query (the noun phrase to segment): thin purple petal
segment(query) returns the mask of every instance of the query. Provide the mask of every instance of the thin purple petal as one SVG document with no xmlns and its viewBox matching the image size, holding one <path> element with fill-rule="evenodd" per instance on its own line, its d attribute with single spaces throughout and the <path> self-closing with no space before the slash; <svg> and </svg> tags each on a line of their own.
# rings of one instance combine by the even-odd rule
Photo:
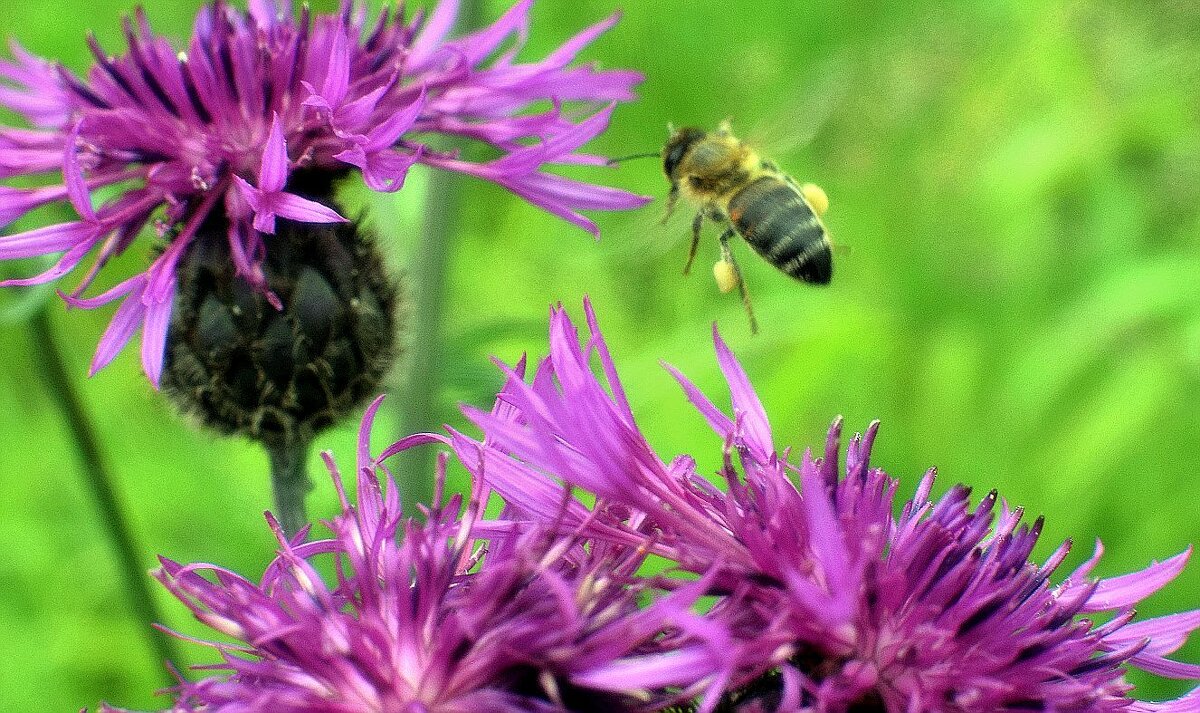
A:
<svg viewBox="0 0 1200 713">
<path fill-rule="evenodd" d="M 0 237 L 0 259 L 13 259 L 33 257 L 67 250 L 81 243 L 96 238 L 97 229 L 95 225 L 87 222 L 72 222 L 52 225 L 16 234 Z"/>
<path fill-rule="evenodd" d="M 145 281 L 145 277 L 139 276 L 127 283 L 125 296 L 101 338 L 90 366 L 89 375 L 93 376 L 116 356 L 131 338 L 141 324 L 146 313 L 146 308 L 141 299 L 141 294 Z"/>
<path fill-rule="evenodd" d="M 281 191 L 285 186 L 288 175 L 288 157 L 286 143 L 278 114 L 273 119 L 268 137 L 263 150 L 259 174 L 258 189 L 264 193 L 273 193 Z"/>
<path fill-rule="evenodd" d="M 288 193 L 278 193 L 271 196 L 271 210 L 277 216 L 301 222 L 316 223 L 345 223 L 349 221 L 334 210 L 320 203 Z"/>
</svg>

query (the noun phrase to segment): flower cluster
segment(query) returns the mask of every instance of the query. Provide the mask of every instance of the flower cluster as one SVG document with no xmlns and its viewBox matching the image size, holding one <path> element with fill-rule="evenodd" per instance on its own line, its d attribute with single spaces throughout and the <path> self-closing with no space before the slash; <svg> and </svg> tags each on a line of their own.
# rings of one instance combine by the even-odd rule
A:
<svg viewBox="0 0 1200 713">
<path fill-rule="evenodd" d="M 726 488 L 715 488 L 687 455 L 664 463 L 641 435 L 590 307 L 585 345 L 561 308 L 551 314 L 550 354 L 528 383 L 512 369 L 494 411 L 465 410 L 485 435 L 481 441 L 453 431 L 449 442 L 463 464 L 534 523 L 566 511 L 564 524 L 600 539 L 654 532 L 649 547 L 678 570 L 711 576 L 718 599 L 706 615 L 737 643 L 726 654 L 737 665 L 722 710 L 751 711 L 1186 711 L 1200 707 L 1200 689 L 1177 701 L 1155 704 L 1133 701 L 1123 673 L 1130 666 L 1171 678 L 1200 679 L 1200 666 L 1167 659 L 1200 624 L 1200 610 L 1134 622 L 1134 606 L 1180 574 L 1188 552 L 1121 578 L 1089 578 L 1102 550 L 1056 584 L 1051 579 L 1071 547 L 1065 542 L 1041 565 L 1029 559 L 1043 524 L 1022 525 L 1022 510 L 1011 509 L 992 492 L 972 507 L 968 487 L 956 486 L 934 502 L 932 469 L 895 516 L 896 481 L 867 463 L 877 424 L 850 441 L 844 476 L 838 477 L 840 421 L 834 423 L 820 458 L 806 451 L 798 466 L 776 450 L 766 413 L 740 364 L 713 330 L 718 359 L 732 394 L 733 415 L 727 415 L 676 370 L 670 370 L 724 445 L 724 464 L 718 475 Z M 577 500 L 564 507 L 554 496 L 561 482 L 596 495 L 593 508 Z M 596 378 L 589 364 L 598 357 L 603 378 Z"/>
<path fill-rule="evenodd" d="M 585 29 L 539 62 L 516 59 L 527 34 L 531 0 L 521 0 L 490 26 L 450 39 L 458 0 L 443 0 L 427 14 L 393 17 L 386 7 L 372 24 L 361 4 L 346 2 L 336 15 L 315 15 L 305 6 L 296 17 L 287 2 L 251 0 L 248 14 L 218 0 L 200 11 L 192 38 L 183 52 L 153 32 L 143 11 L 125 24 L 127 52 L 112 57 L 91 39 L 96 62 L 84 79 L 13 46 L 14 59 L 0 62 L 0 105 L 27 120 L 29 128 L 0 126 L 0 179 L 37 177 L 38 187 L 0 186 L 0 228 L 42 206 L 67 202 L 78 218 L 0 238 L 0 261 L 63 253 L 48 271 L 2 284 L 25 285 L 53 281 L 73 271 L 91 254 L 95 259 L 66 299 L 72 306 L 88 308 L 121 301 L 92 361 L 92 373 L 106 365 L 141 327 L 143 368 L 157 386 L 180 266 L 192 244 L 214 232 L 226 248 L 238 276 L 280 309 L 264 273 L 270 241 L 280 219 L 321 224 L 345 221 L 327 197 L 305 188 L 356 169 L 376 192 L 400 190 L 410 166 L 419 163 L 495 182 L 525 199 L 594 233 L 598 229 L 579 209 L 619 210 L 641 206 L 646 200 L 620 190 L 578 182 L 542 170 L 552 164 L 603 164 L 604 159 L 577 150 L 606 127 L 615 102 L 628 100 L 640 74 L 572 64 L 580 51 L 616 22 L 615 16 Z M 149 268 L 94 296 L 84 296 L 107 261 L 129 247 L 151 225 L 165 244 Z M 437 134 L 461 137 L 491 146 L 495 157 L 477 163 L 435 147 Z M 581 102 L 579 112 L 563 108 L 569 102 Z"/>
<path fill-rule="evenodd" d="M 1200 706 L 1200 689 L 1164 704 L 1135 701 L 1123 676 L 1129 666 L 1172 678 L 1199 678 L 1200 667 L 1167 659 L 1200 624 L 1200 610 L 1137 621 L 1132 607 L 1171 581 L 1183 569 L 1187 552 L 1127 576 L 1091 579 L 1100 551 L 1067 577 L 1052 580 L 1070 547 L 1064 543 L 1043 564 L 1029 560 L 1042 524 L 1022 525 L 1022 515 L 990 493 L 972 507 L 968 488 L 958 485 L 933 501 L 934 472 L 923 476 L 913 497 L 895 510 L 896 481 L 867 463 L 877 425 L 852 438 L 839 476 L 840 421 L 835 423 L 819 458 L 807 451 L 797 465 L 776 450 L 765 412 L 738 361 L 715 333 L 718 360 L 733 393 L 733 414 L 728 415 L 677 372 L 686 394 L 723 443 L 722 489 L 702 476 L 689 455 L 663 462 L 641 434 L 590 306 L 585 343 L 563 309 L 551 313 L 550 353 L 526 382 L 524 361 L 513 367 L 492 410 L 465 409 L 484 434 L 480 440 L 458 432 L 409 436 L 372 458 L 368 438 L 377 401 L 363 420 L 358 458 L 356 507 L 349 502 L 330 459 L 344 511 L 329 523 L 333 538 L 305 543 L 303 533 L 290 541 L 275 527 L 281 550 L 260 584 L 208 565 L 183 566 L 166 560 L 158 576 L 202 621 L 245 645 L 211 644 L 223 652 L 225 673 L 180 685 L 177 710 L 242 711 L 677 711 L 756 713 L 1115 711 L 1184 713 Z M 469 505 L 441 496 L 447 456 L 439 460 L 439 493 L 422 524 L 401 519 L 394 486 L 383 461 L 402 450 L 437 442 L 447 445 L 474 478 Z M 327 585 L 311 562 L 319 556 L 333 556 L 338 579 Z M 487 501 L 498 494 L 503 503 L 496 518 L 483 517 Z"/>
<path fill-rule="evenodd" d="M 506 516 L 486 520 L 481 480 L 466 508 L 460 495 L 443 500 L 445 457 L 439 463 L 437 499 L 423 511 L 423 522 L 403 518 L 394 481 L 383 462 L 403 447 L 430 440 L 420 436 L 401 442 L 372 458 L 368 435 L 382 396 L 368 410 L 362 424 L 356 472 L 356 502 L 351 504 L 332 459 L 326 456 L 343 511 L 327 523 L 333 537 L 305 542 L 308 528 L 290 540 L 270 517 L 281 550 L 258 584 L 214 565 L 181 565 L 164 558 L 156 576 L 209 627 L 244 644 L 210 643 L 223 657 L 228 674 L 180 684 L 175 711 L 345 712 L 380 711 L 474 712 L 633 711 L 687 699 L 717 678 L 725 641 L 690 609 L 712 583 L 701 577 L 647 603 L 649 583 L 637 575 L 648 554 L 641 537 L 619 544 L 593 542 Z M 317 560 L 332 557 L 337 578 L 327 582 L 318 571 Z"/>
</svg>

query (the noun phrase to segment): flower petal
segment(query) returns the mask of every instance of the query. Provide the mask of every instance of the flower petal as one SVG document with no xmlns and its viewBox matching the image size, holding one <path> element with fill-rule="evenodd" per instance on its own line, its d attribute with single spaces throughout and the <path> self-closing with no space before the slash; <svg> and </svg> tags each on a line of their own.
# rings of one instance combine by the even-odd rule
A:
<svg viewBox="0 0 1200 713">
<path fill-rule="evenodd" d="M 97 226 L 87 222 L 73 222 L 56 224 L 24 232 L 6 236 L 0 236 L 0 258 L 4 260 L 33 257 L 67 250 L 87 241 L 97 238 Z"/>
<path fill-rule="evenodd" d="M 425 106 L 426 93 L 423 86 L 420 93 L 411 104 L 398 111 L 374 128 L 369 134 L 364 150 L 369 153 L 378 151 L 394 146 L 402 135 L 410 129 Z"/>
<path fill-rule="evenodd" d="M 1100 580 L 1094 592 L 1081 611 L 1089 613 L 1123 608 L 1133 606 L 1157 591 L 1177 577 L 1185 567 L 1191 551 L 1190 547 L 1183 552 L 1162 562 L 1156 562 L 1143 570 L 1120 576 Z"/>
<path fill-rule="evenodd" d="M 278 193 L 272 196 L 272 209 L 275 215 L 300 222 L 317 223 L 345 223 L 349 221 L 327 206 L 317 202 L 289 193 Z"/>
<path fill-rule="evenodd" d="M 765 410 L 744 369 L 727 345 L 721 338 L 715 324 L 712 329 L 713 340 L 716 347 L 718 362 L 730 388 L 735 418 L 741 417 L 744 437 L 748 445 L 755 449 L 759 458 L 764 459 L 775 450 L 770 426 Z"/>
<path fill-rule="evenodd" d="M 430 15 L 426 19 L 419 34 L 413 42 L 408 51 L 407 66 L 409 72 L 417 72 L 424 69 L 434 55 L 441 50 L 440 46 L 455 22 L 459 9 L 459 0 L 441 0 Z"/>
<path fill-rule="evenodd" d="M 61 200 L 67 197 L 67 188 L 59 184 L 37 188 L 16 188 L 5 186 L 0 186 L 0 229 L 6 227 L 13 221 L 34 209 L 48 203 Z"/>
<path fill-rule="evenodd" d="M 141 358 L 143 369 L 155 389 L 159 388 L 163 366 L 165 346 L 171 314 L 174 302 L 175 290 L 173 285 L 167 295 L 146 307 L 142 339 Z M 127 297 L 126 301 L 132 299 Z"/>
<path fill-rule="evenodd" d="M 424 147 L 419 147 L 415 153 L 408 153 L 397 151 L 382 151 L 368 155 L 359 146 L 335 155 L 337 160 L 356 166 L 362 170 L 364 181 L 370 189 L 379 192 L 396 192 L 402 188 L 408 171 L 421 157 Z"/>
<path fill-rule="evenodd" d="M 263 150 L 258 185 L 259 190 L 265 193 L 272 193 L 281 191 L 285 186 L 288 176 L 288 169 L 289 163 L 286 143 L 278 114 L 273 117 L 271 128 Z"/>
<path fill-rule="evenodd" d="M 263 204 L 261 191 L 239 176 L 234 175 L 233 181 L 239 195 L 241 196 L 252 211 L 256 212 L 260 210 Z"/>
<path fill-rule="evenodd" d="M 330 107 L 340 107 L 345 99 L 348 89 L 350 80 L 350 53 L 347 43 L 347 29 L 340 21 L 333 33 L 333 42 L 329 54 L 321 96 L 326 101 Z"/>
<path fill-rule="evenodd" d="M 98 219 L 91 203 L 90 195 L 84 180 L 78 158 L 78 145 L 81 122 L 76 122 L 66 137 L 64 152 L 63 175 L 67 191 L 70 201 L 81 218 L 88 222 L 93 222 Z"/>
<path fill-rule="evenodd" d="M 72 271 L 95 246 L 95 241 L 86 241 L 77 244 L 66 252 L 52 267 L 37 275 L 26 278 L 16 278 L 0 281 L 0 287 L 19 286 L 30 286 L 42 284 L 53 281 Z"/>
<path fill-rule="evenodd" d="M 250 13 L 260 28 L 269 28 L 277 24 L 281 18 L 290 18 L 292 14 L 291 3 L 287 0 L 280 0 L 279 4 L 274 0 L 249 0 L 248 7 Z"/>
<path fill-rule="evenodd" d="M 139 275 L 124 283 L 126 294 L 101 338 L 90 366 L 89 376 L 93 376 L 101 369 L 110 363 L 123 348 L 142 323 L 146 312 L 146 307 L 140 298 L 145 284 L 145 276 Z"/>
</svg>

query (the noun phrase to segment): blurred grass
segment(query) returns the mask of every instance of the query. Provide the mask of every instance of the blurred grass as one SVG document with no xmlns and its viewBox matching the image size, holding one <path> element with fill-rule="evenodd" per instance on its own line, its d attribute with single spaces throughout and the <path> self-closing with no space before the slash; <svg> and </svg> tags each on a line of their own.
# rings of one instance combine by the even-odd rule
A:
<svg viewBox="0 0 1200 713">
<path fill-rule="evenodd" d="M 834 415 L 844 414 L 852 431 L 883 420 L 875 457 L 910 493 L 923 469 L 937 464 L 943 486 L 959 480 L 1047 516 L 1042 553 L 1066 537 L 1076 538 L 1072 567 L 1100 536 L 1108 549 L 1099 574 L 1121 573 L 1175 553 L 1200 538 L 1195 512 L 1200 390 L 1200 28 L 1200 12 L 1186 3 L 840 3 L 820 0 L 793 7 L 762 0 L 743 2 L 732 12 L 717 4 L 665 1 L 626 6 L 623 21 L 584 56 L 646 72 L 641 101 L 618 109 L 611 129 L 593 148 L 615 155 L 659 148 L 668 121 L 709 126 L 729 115 L 748 136 L 767 126 L 784 139 L 772 155 L 798 179 L 822 184 L 833 201 L 826 223 L 842 245 L 833 285 L 823 291 L 792 282 L 743 249 L 740 253 L 764 331 L 751 339 L 737 298 L 718 294 L 702 268 L 683 279 L 686 220 L 658 228 L 659 203 L 632 215 L 600 215 L 600 243 L 487 185 L 472 185 L 448 289 L 445 420 L 461 425 L 455 402 L 488 403 L 500 380 L 486 358 L 544 352 L 546 306 L 559 300 L 574 309 L 590 293 L 643 427 L 664 456 L 691 451 L 705 468 L 716 467 L 720 446 L 686 404 L 658 362 L 666 359 L 723 399 L 707 331 L 715 319 L 759 387 L 781 444 L 817 444 Z M 0 439 L 6 458 L 0 535 L 12 554 L 0 560 L 0 709 L 74 710 L 102 699 L 132 708 L 166 705 L 150 696 L 157 679 L 122 600 L 109 550 L 76 484 L 76 458 L 37 380 L 38 351 L 19 327 L 0 325 Z M 272 554 L 272 540 L 260 516 L 269 501 L 265 458 L 249 444 L 201 436 L 178 421 L 142 378 L 132 351 L 90 381 L 83 375 L 108 313 L 64 312 L 55 304 L 56 325 L 77 349 L 71 360 L 117 470 L 150 567 L 156 552 L 184 561 L 214 561 L 254 577 Z M 125 2 L 63 0 L 49 22 L 40 4 L 6 7 L 5 34 L 78 70 L 87 65 L 82 33 L 93 28 L 110 52 L 121 49 L 118 19 Z M 412 184 L 394 198 L 371 198 L 372 221 L 400 265 L 413 247 L 425 174 L 414 170 Z M 528 57 L 539 55 L 614 7 L 602 2 L 553 3 L 538 3 Z M 651 161 L 576 174 L 659 196 L 666 190 L 658 167 Z M 1200 606 L 1200 567 L 1195 566 L 1141 611 L 1144 616 Z M 178 36 L 187 33 L 196 2 L 163 1 L 147 8 L 156 29 Z M 837 97 L 811 143 L 787 147 L 788 134 L 804 134 L 831 83 Z M 352 423 L 320 440 L 344 462 L 352 456 Z M 319 476 L 309 511 L 318 517 L 334 512 L 334 490 Z M 170 626 L 201 634 L 182 607 L 162 596 Z M 1151 680 L 1142 695 L 1166 696 L 1182 687 Z M 399 435 L 386 420 L 376 430 L 377 445 Z M 710 227 L 698 265 L 717 256 Z M 124 260 L 131 270 L 146 257 L 137 247 Z"/>
</svg>

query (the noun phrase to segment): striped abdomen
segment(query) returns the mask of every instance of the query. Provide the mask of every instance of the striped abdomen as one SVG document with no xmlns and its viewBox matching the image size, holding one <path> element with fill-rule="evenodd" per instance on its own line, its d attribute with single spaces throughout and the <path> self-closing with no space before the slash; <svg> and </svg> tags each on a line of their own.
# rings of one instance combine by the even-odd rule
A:
<svg viewBox="0 0 1200 713">
<path fill-rule="evenodd" d="M 754 250 L 782 271 L 806 282 L 824 284 L 830 282 L 832 271 L 831 249 L 825 230 L 817 216 L 795 188 L 772 176 L 762 176 L 739 191 L 729 200 L 728 213 L 735 228 Z"/>
</svg>

